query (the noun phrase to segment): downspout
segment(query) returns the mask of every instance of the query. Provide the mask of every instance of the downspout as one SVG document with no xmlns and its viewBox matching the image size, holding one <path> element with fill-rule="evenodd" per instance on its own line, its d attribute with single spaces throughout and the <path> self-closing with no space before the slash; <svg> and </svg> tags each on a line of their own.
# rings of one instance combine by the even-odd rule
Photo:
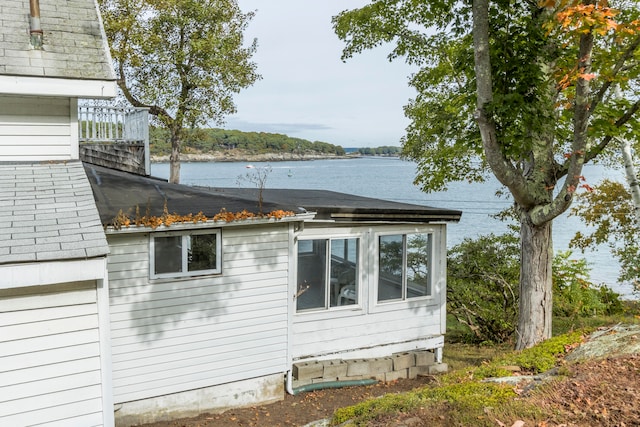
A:
<svg viewBox="0 0 640 427">
<path fill-rule="evenodd" d="M 30 0 L 30 42 L 31 46 L 35 49 L 41 50 L 43 43 L 43 32 L 41 27 L 40 18 L 40 11 L 39 0 Z"/>
</svg>

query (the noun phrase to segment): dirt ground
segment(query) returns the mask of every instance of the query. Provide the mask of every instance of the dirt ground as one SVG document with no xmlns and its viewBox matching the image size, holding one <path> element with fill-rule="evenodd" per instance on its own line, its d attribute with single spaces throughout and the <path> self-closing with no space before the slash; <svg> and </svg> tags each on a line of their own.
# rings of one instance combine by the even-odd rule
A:
<svg viewBox="0 0 640 427">
<path fill-rule="evenodd" d="M 629 327 L 625 326 L 604 331 L 599 339 L 593 339 L 573 353 L 583 350 L 589 357 L 581 361 L 564 363 L 562 375 L 536 392 L 524 393 L 518 398 L 533 404 L 549 416 L 544 421 L 494 419 L 497 427 L 581 427 L 585 426 L 620 427 L 640 426 L 640 347 L 640 326 Z M 438 381 L 433 377 L 420 377 L 415 380 L 401 380 L 391 383 L 368 386 L 326 390 L 304 393 L 294 396 L 287 395 L 284 400 L 273 404 L 248 408 L 231 410 L 221 414 L 203 414 L 194 418 L 148 424 L 144 427 L 242 427 L 251 426 L 270 427 L 303 426 L 313 421 L 331 417 L 335 409 L 385 394 L 407 391 L 421 386 L 436 385 Z M 369 427 L 442 427 L 451 425 L 448 421 L 446 403 L 436 410 L 418 409 L 410 413 L 397 413 L 371 423 Z M 515 388 L 522 391 L 525 386 L 519 385 Z M 598 353 L 611 355 L 603 358 Z"/>
<path fill-rule="evenodd" d="M 432 383 L 434 378 L 426 377 L 420 377 L 414 380 L 405 379 L 387 383 L 379 383 L 374 385 L 323 390 L 304 393 L 294 396 L 286 395 L 284 400 L 272 404 L 231 410 L 220 414 L 203 414 L 197 417 L 164 422 L 159 422 L 142 425 L 146 427 L 245 427 L 249 426 L 266 427 L 283 427 L 302 426 L 314 421 L 330 417 L 337 408 L 351 405 L 361 401 L 391 393 L 397 393 L 411 390 Z"/>
</svg>

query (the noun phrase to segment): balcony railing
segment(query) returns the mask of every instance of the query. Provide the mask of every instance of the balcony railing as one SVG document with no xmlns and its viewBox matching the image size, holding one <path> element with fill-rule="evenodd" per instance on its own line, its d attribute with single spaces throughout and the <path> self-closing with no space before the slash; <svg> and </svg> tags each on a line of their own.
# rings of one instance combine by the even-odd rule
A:
<svg viewBox="0 0 640 427">
<path fill-rule="evenodd" d="M 123 170 L 131 171 L 132 165 L 138 163 L 136 173 L 150 175 L 149 131 L 149 123 L 148 108 L 142 108 L 95 105 L 81 105 L 78 109 L 79 140 L 81 145 L 81 150 L 84 154 L 84 161 Z"/>
</svg>

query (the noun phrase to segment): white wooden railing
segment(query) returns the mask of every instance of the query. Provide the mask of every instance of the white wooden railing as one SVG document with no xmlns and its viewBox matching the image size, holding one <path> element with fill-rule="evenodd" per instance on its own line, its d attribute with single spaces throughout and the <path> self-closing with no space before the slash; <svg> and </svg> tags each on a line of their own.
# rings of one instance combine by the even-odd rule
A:
<svg viewBox="0 0 640 427">
<path fill-rule="evenodd" d="M 149 136 L 148 108 L 123 107 L 92 105 L 79 106 L 78 116 L 79 130 L 79 137 L 81 142 L 125 142 L 135 143 L 148 142 Z"/>
<path fill-rule="evenodd" d="M 130 144 L 143 145 L 145 169 L 147 176 L 150 172 L 149 129 L 149 110 L 145 108 L 114 106 L 95 104 L 81 104 L 78 108 L 78 134 L 80 144 Z"/>
</svg>

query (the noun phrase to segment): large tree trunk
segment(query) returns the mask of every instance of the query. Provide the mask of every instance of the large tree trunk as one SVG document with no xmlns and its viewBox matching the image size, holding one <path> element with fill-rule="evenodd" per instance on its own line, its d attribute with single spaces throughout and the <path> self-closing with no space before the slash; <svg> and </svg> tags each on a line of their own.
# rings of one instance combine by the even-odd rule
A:
<svg viewBox="0 0 640 427">
<path fill-rule="evenodd" d="M 171 142 L 170 168 L 169 182 L 177 184 L 180 182 L 180 148 L 181 142 L 178 135 L 172 131 Z"/>
<path fill-rule="evenodd" d="M 553 256 L 552 233 L 552 222 L 550 221 L 538 226 L 534 225 L 527 214 L 523 214 L 521 222 L 521 252 L 519 316 L 516 349 L 520 350 L 531 347 L 540 342 L 551 337 L 552 331 L 552 262 Z"/>
</svg>

